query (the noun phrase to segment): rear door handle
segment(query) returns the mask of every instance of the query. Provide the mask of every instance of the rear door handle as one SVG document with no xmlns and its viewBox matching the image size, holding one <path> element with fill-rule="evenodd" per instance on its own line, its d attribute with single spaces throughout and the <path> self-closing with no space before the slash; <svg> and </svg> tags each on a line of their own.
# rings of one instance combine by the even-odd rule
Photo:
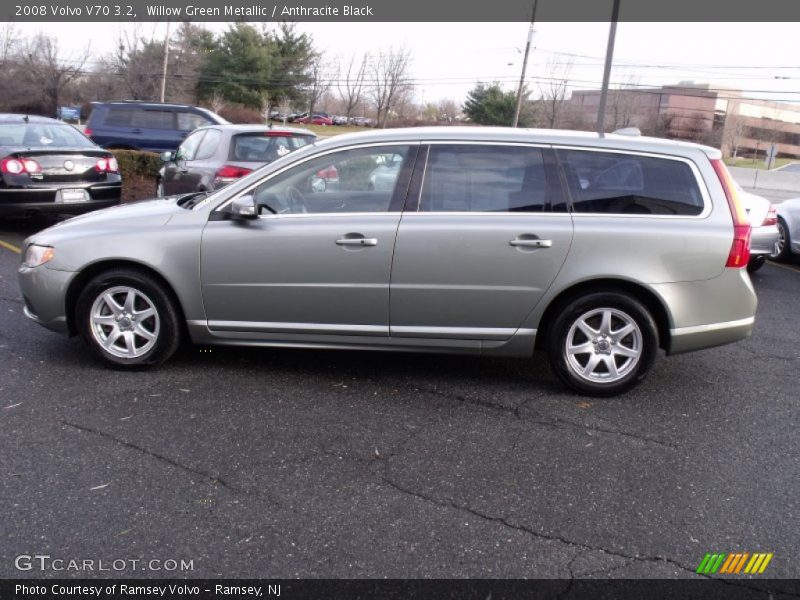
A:
<svg viewBox="0 0 800 600">
<path fill-rule="evenodd" d="M 531 239 L 517 238 L 509 242 L 510 246 L 522 247 L 548 248 L 552 247 L 552 240 L 536 239 Z"/>
<path fill-rule="evenodd" d="M 377 238 L 344 238 L 336 240 L 335 244 L 342 246 L 377 246 L 378 242 Z"/>
</svg>

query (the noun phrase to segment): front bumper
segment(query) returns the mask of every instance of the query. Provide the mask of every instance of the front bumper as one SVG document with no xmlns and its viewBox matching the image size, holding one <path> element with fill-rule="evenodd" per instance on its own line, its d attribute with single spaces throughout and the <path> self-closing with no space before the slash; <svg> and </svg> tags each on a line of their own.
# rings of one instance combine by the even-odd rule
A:
<svg viewBox="0 0 800 600">
<path fill-rule="evenodd" d="M 18 280 L 24 301 L 24 312 L 27 317 L 46 328 L 61 334 L 69 334 L 66 310 L 66 293 L 69 285 L 76 273 L 49 269 L 44 265 L 31 268 L 21 265 L 18 270 Z"/>
</svg>

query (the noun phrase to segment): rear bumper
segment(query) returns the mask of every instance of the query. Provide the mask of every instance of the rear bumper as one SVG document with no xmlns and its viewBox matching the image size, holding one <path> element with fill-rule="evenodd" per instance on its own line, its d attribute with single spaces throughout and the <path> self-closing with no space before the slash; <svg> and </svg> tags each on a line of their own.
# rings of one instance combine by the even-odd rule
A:
<svg viewBox="0 0 800 600">
<path fill-rule="evenodd" d="M 774 251 L 775 245 L 779 238 L 779 234 L 777 225 L 752 228 L 750 246 L 751 255 L 758 256 L 764 256 L 772 254 Z"/>
<path fill-rule="evenodd" d="M 99 209 L 119 205 L 121 198 L 122 186 L 120 182 L 89 185 L 82 184 L 71 185 L 67 184 L 50 187 L 39 187 L 4 189 L 0 189 L 0 216 L 22 213 L 52 213 L 79 214 Z M 86 189 L 90 198 L 87 202 L 71 203 L 55 203 L 56 194 L 59 189 Z"/>
<path fill-rule="evenodd" d="M 752 332 L 757 305 L 757 298 L 746 269 L 725 268 L 720 275 L 710 280 L 668 283 L 654 285 L 653 289 L 663 300 L 664 305 L 669 308 L 669 338 L 666 348 L 668 355 L 713 347 L 746 339 Z"/>
</svg>

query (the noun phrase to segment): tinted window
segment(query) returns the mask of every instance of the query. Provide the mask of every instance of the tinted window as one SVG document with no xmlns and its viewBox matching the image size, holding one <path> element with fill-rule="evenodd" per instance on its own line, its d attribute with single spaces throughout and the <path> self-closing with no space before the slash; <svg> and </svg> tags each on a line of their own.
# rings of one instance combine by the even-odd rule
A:
<svg viewBox="0 0 800 600">
<path fill-rule="evenodd" d="M 305 213 L 389 212 L 395 193 L 402 199 L 406 192 L 396 186 L 402 172 L 408 172 L 411 152 L 408 146 L 381 146 L 340 151 L 307 161 L 279 175 L 256 188 L 254 192 L 256 201 L 262 208 L 262 214 L 269 212 L 268 206 L 277 213 Z M 376 185 L 375 173 L 391 163 L 394 173 L 381 178 L 380 184 Z"/>
<path fill-rule="evenodd" d="M 109 126 L 130 126 L 132 117 L 133 111 L 126 108 L 109 107 L 105 121 L 105 124 Z"/>
<path fill-rule="evenodd" d="M 191 112 L 177 112 L 177 126 L 179 130 L 186 131 L 191 131 L 199 127 L 212 124 L 212 121 L 199 114 Z"/>
<path fill-rule="evenodd" d="M 190 134 L 177 150 L 177 156 L 182 160 L 192 160 L 194 159 L 201 141 L 206 132 L 207 131 L 201 131 Z"/>
<path fill-rule="evenodd" d="M 240 134 L 233 137 L 229 156 L 230 160 L 238 161 L 271 162 L 311 142 L 314 138 L 307 136 L 277 135 L 270 133 L 259 133 L 252 133 Z"/>
<path fill-rule="evenodd" d="M 549 212 L 553 203 L 559 211 L 564 209 L 558 178 L 548 158 L 546 162 L 542 149 L 516 146 L 446 145 L 431 145 L 422 188 L 419 210 L 430 212 L 507 212 L 511 211 L 532 212 Z"/>
<path fill-rule="evenodd" d="M 154 110 L 137 110 L 133 112 L 131 120 L 131 126 L 136 127 L 158 129 L 175 129 L 174 118 L 174 113 L 170 111 Z"/>
<path fill-rule="evenodd" d="M 76 148 L 96 148 L 95 144 L 89 140 L 73 127 L 67 124 L 53 123 L 11 123 L 7 124 L 0 124 L 0 146 L 23 146 L 31 148 L 63 147 Z"/>
<path fill-rule="evenodd" d="M 699 215 L 703 208 L 703 199 L 694 174 L 689 165 L 681 161 L 660 158 L 613 153 L 571 150 L 560 150 L 559 155 L 563 163 L 573 201 L 574 211 L 581 213 L 647 214 L 658 215 Z"/>
<path fill-rule="evenodd" d="M 195 155 L 195 160 L 204 160 L 212 157 L 215 153 L 219 144 L 222 135 L 220 131 L 215 129 L 207 130 L 206 134 L 199 146 Z"/>
</svg>

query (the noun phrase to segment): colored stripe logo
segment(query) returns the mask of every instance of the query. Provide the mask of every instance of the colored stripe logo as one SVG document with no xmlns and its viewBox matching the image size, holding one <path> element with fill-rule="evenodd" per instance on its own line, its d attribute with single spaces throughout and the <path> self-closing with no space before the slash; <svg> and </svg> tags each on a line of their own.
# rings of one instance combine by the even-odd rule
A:
<svg viewBox="0 0 800 600">
<path fill-rule="evenodd" d="M 696 571 L 699 574 L 763 574 L 774 554 L 770 553 L 706 553 Z"/>
</svg>

